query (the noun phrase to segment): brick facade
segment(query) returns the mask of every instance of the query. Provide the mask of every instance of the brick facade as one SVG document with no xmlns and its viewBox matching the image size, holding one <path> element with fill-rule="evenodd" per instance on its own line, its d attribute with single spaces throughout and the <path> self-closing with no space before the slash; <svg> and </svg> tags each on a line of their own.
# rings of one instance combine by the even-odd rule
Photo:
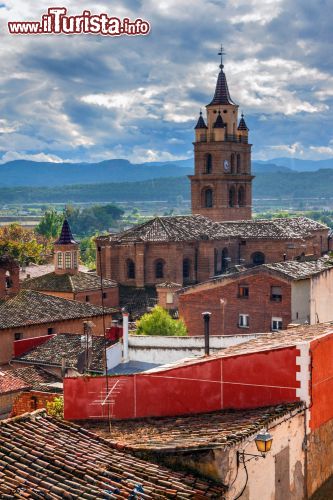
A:
<svg viewBox="0 0 333 500">
<path fill-rule="evenodd" d="M 9 297 L 18 293 L 20 288 L 19 275 L 20 270 L 18 262 L 9 256 L 4 255 L 0 259 L 0 298 L 4 298 Z"/>
<path fill-rule="evenodd" d="M 291 321 L 291 285 L 289 281 L 270 276 L 266 273 L 232 279 L 225 278 L 220 286 L 214 285 L 212 288 L 208 282 L 205 288 L 202 284 L 200 291 L 186 292 L 179 295 L 179 315 L 185 322 L 190 336 L 204 335 L 202 312 L 207 311 L 211 312 L 210 323 L 210 335 L 233 335 L 244 333 L 269 332 L 272 326 L 272 318 L 281 318 L 284 329 Z M 280 287 L 282 295 L 281 303 L 271 299 L 271 289 L 274 285 Z M 249 326 L 239 327 L 239 314 L 249 315 Z M 248 296 L 240 296 L 242 288 L 248 288 Z"/>
<path fill-rule="evenodd" d="M 59 393 L 47 393 L 39 391 L 30 391 L 28 392 L 24 392 L 17 396 L 14 402 L 11 413 L 11 417 L 17 416 L 29 412 L 39 409 L 46 408 L 48 402 L 52 402 L 56 398 L 60 397 Z"/>
</svg>

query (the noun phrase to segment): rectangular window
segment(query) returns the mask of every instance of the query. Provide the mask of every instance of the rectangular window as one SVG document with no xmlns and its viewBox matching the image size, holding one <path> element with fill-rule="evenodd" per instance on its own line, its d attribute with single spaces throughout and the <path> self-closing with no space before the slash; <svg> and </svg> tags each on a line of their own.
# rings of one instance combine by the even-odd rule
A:
<svg viewBox="0 0 333 500">
<path fill-rule="evenodd" d="M 239 322 L 238 326 L 242 328 L 248 328 L 249 326 L 249 315 L 247 314 L 239 314 Z"/>
<path fill-rule="evenodd" d="M 271 299 L 272 301 L 281 302 L 282 300 L 282 288 L 279 286 L 272 286 L 271 289 Z"/>
<path fill-rule="evenodd" d="M 174 300 L 173 297 L 173 293 L 169 292 L 168 291 L 166 298 L 166 303 L 169 304 L 173 304 Z"/>
<path fill-rule="evenodd" d="M 76 251 L 73 254 L 73 258 L 74 266 L 73 266 L 76 270 L 78 267 L 78 255 Z"/>
<path fill-rule="evenodd" d="M 85 301 L 88 302 L 90 302 L 90 298 L 87 294 L 85 297 Z"/>
<path fill-rule="evenodd" d="M 276 331 L 284 329 L 283 328 L 282 318 L 274 317 L 272 319 L 272 331 Z"/>
<path fill-rule="evenodd" d="M 23 333 L 17 332 L 15 333 L 14 334 L 14 339 L 15 341 L 20 340 L 23 338 Z"/>
<path fill-rule="evenodd" d="M 238 292 L 238 297 L 241 298 L 248 298 L 249 296 L 249 286 L 245 285 L 239 285 Z"/>
<path fill-rule="evenodd" d="M 71 267 L 71 254 L 70 252 L 66 252 L 65 255 L 65 267 L 66 269 L 70 269 Z"/>
<path fill-rule="evenodd" d="M 105 292 L 103 292 L 103 299 L 106 299 L 107 297 L 107 293 Z"/>
<path fill-rule="evenodd" d="M 48 328 L 47 333 L 49 335 L 53 334 L 53 328 Z"/>
<path fill-rule="evenodd" d="M 57 255 L 57 267 L 60 269 L 64 268 L 63 267 L 63 256 L 62 252 L 58 252 Z"/>
</svg>

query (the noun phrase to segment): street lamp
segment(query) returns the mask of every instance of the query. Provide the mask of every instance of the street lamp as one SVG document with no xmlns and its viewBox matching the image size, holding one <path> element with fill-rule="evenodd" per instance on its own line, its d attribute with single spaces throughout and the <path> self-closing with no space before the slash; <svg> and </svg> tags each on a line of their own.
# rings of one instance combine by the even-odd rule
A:
<svg viewBox="0 0 333 500">
<path fill-rule="evenodd" d="M 254 440 L 259 454 L 253 454 L 245 453 L 244 450 L 240 451 L 237 451 L 237 463 L 244 463 L 249 461 L 255 458 L 256 460 L 259 458 L 265 458 L 267 453 L 271 450 L 273 439 L 272 435 L 268 431 L 262 432 L 257 435 Z M 248 456 L 250 458 L 244 458 Z"/>
</svg>

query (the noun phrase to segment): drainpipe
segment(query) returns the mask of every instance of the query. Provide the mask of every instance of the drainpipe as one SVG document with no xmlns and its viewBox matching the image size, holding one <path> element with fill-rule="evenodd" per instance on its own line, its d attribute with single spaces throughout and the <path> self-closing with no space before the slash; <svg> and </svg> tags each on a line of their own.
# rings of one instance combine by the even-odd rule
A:
<svg viewBox="0 0 333 500">
<path fill-rule="evenodd" d="M 129 352 L 128 343 L 129 339 L 128 338 L 128 330 L 129 314 L 125 312 L 124 311 L 122 315 L 123 321 L 123 362 L 127 362 L 129 359 Z"/>
<path fill-rule="evenodd" d="M 209 356 L 210 347 L 209 344 L 209 335 L 210 337 L 209 326 L 211 313 L 209 312 L 203 312 L 202 314 L 204 321 L 204 327 L 205 347 L 205 355 L 208 356 Z"/>
</svg>

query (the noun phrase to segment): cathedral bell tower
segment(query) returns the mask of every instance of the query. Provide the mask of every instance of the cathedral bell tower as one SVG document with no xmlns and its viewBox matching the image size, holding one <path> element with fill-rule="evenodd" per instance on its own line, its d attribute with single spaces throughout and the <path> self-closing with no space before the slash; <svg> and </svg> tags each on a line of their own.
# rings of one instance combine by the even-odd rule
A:
<svg viewBox="0 0 333 500">
<path fill-rule="evenodd" d="M 233 102 L 230 96 L 222 62 L 223 50 L 221 46 L 221 63 L 214 96 L 212 100 L 206 107 L 207 117 L 205 122 L 201 112 L 195 128 L 194 156 L 195 162 L 195 174 L 189 177 L 191 181 L 191 191 L 192 213 L 203 215 L 217 222 L 251 219 L 252 191 L 251 158 L 251 146 L 248 142 L 248 130 L 243 115 L 238 123 L 238 105 Z"/>
</svg>

